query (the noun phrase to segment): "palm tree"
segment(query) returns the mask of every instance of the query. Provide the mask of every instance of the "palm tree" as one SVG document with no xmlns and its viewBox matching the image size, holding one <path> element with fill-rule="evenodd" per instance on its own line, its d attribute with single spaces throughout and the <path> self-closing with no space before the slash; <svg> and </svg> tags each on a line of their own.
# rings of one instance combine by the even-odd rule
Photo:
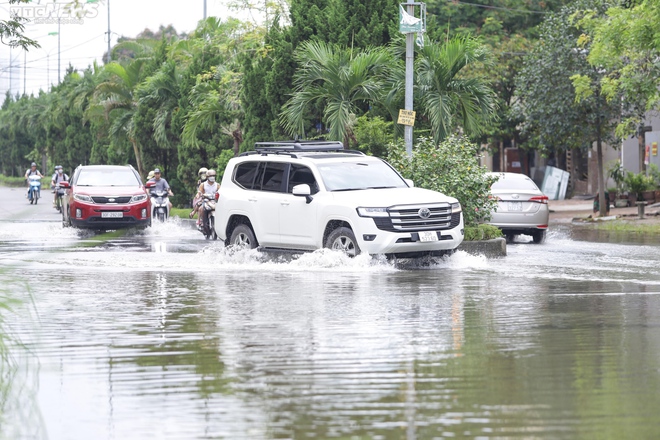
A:
<svg viewBox="0 0 660 440">
<path fill-rule="evenodd" d="M 359 112 L 358 104 L 377 100 L 385 81 L 384 73 L 390 59 L 389 53 L 383 49 L 346 49 L 320 42 L 309 42 L 302 44 L 295 56 L 300 66 L 294 77 L 294 95 L 284 106 L 280 116 L 282 127 L 292 136 L 304 133 L 306 117 L 312 104 L 321 103 L 324 107 L 324 120 L 330 128 L 330 139 L 341 140 L 348 145 L 348 133 L 352 116 Z"/>
<path fill-rule="evenodd" d="M 144 105 L 155 109 L 156 113 L 153 122 L 153 137 L 157 144 L 161 147 L 167 148 L 171 146 L 171 142 L 167 134 L 167 128 L 171 121 L 173 115 L 178 108 L 178 103 L 180 95 L 178 87 L 180 76 L 177 72 L 176 64 L 172 61 L 166 61 L 161 67 L 159 71 L 147 78 L 139 88 L 138 93 L 139 97 L 138 101 L 138 105 Z"/>
<path fill-rule="evenodd" d="M 110 121 L 109 134 L 118 139 L 126 138 L 132 144 L 139 174 L 144 176 L 144 171 L 140 149 L 137 143 L 135 132 L 134 116 L 137 108 L 137 100 L 135 96 L 135 91 L 142 78 L 145 59 L 136 59 L 125 65 L 114 62 L 105 65 L 104 70 L 107 79 L 96 86 L 94 94 L 97 101 L 104 111 L 104 117 Z M 86 112 L 88 118 L 98 114 L 93 105 Z"/>
<path fill-rule="evenodd" d="M 201 82 L 192 88 L 190 102 L 193 108 L 187 116 L 182 135 L 183 143 L 200 148 L 199 133 L 206 130 L 213 131 L 219 126 L 222 133 L 232 137 L 234 144 L 234 154 L 238 155 L 243 138 L 240 119 L 243 111 L 239 97 L 241 93 L 241 77 L 239 73 L 223 65 L 216 66 L 212 82 Z M 227 124 L 227 120 L 234 121 Z M 221 89 L 218 84 L 222 85 Z"/>
<path fill-rule="evenodd" d="M 470 66 L 476 63 L 489 63 L 487 49 L 472 37 L 458 37 L 443 43 L 433 43 L 426 40 L 424 46 L 419 52 L 416 62 L 416 89 L 422 112 L 430 121 L 435 141 L 439 142 L 446 138 L 451 132 L 460 127 L 468 136 L 481 134 L 484 121 L 494 116 L 497 107 L 495 93 L 484 78 L 468 76 L 467 71 Z"/>
</svg>

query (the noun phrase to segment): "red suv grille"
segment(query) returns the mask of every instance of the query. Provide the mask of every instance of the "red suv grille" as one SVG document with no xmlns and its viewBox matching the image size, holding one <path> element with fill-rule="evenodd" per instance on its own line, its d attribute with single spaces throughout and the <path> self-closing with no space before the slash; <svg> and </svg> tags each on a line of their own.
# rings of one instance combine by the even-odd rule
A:
<svg viewBox="0 0 660 440">
<path fill-rule="evenodd" d="M 125 204 L 130 202 L 131 196 L 112 197 L 106 196 L 93 196 L 92 199 L 94 203 L 101 204 L 106 204 L 110 203 L 119 204 Z"/>
</svg>

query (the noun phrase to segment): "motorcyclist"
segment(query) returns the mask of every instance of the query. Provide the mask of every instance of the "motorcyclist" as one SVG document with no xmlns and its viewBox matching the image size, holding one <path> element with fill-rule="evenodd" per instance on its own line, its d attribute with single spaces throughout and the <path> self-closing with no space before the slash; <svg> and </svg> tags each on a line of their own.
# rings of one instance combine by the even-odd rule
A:
<svg viewBox="0 0 660 440">
<path fill-rule="evenodd" d="M 214 169 L 209 169 L 206 174 L 207 180 L 199 185 L 198 189 L 197 196 L 200 200 L 198 203 L 199 206 L 198 211 L 200 214 L 200 224 L 203 224 L 206 220 L 205 218 L 207 214 L 207 211 L 200 207 L 203 203 L 201 199 L 203 194 L 211 194 L 215 196 L 216 200 L 218 199 L 218 194 L 220 189 L 220 185 L 215 181 L 217 173 Z"/>
<path fill-rule="evenodd" d="M 27 199 L 30 188 L 29 176 L 35 175 L 40 177 L 40 179 L 44 177 L 37 168 L 37 164 L 34 162 L 32 162 L 30 168 L 26 171 L 25 176 L 25 177 L 27 184 L 27 188 L 26 197 Z"/>
<path fill-rule="evenodd" d="M 57 185 L 61 182 L 65 182 L 69 181 L 69 176 L 63 172 L 63 168 L 60 164 L 55 167 L 55 172 L 52 177 L 51 182 L 51 187 L 53 188 L 54 196 L 53 203 L 53 207 L 57 208 L 57 200 L 58 196 Z"/>
<path fill-rule="evenodd" d="M 161 172 L 159 168 L 155 168 L 153 171 L 154 173 L 154 177 L 148 181 L 155 182 L 155 187 L 152 188 L 152 191 L 159 192 L 166 191 L 170 197 L 174 195 L 173 194 L 167 180 L 161 177 Z M 168 200 L 168 206 L 171 210 L 173 204 Z"/>
<path fill-rule="evenodd" d="M 198 211 L 199 205 L 201 198 L 199 191 L 196 191 L 196 194 L 193 199 L 192 206 L 193 206 L 192 210 L 189 214 L 189 218 L 190 216 L 191 220 Z M 198 174 L 199 177 L 196 186 L 197 190 L 202 183 L 206 182 L 207 178 L 207 173 L 208 169 L 204 167 L 199 169 Z M 197 223 L 199 225 L 199 218 Z"/>
</svg>

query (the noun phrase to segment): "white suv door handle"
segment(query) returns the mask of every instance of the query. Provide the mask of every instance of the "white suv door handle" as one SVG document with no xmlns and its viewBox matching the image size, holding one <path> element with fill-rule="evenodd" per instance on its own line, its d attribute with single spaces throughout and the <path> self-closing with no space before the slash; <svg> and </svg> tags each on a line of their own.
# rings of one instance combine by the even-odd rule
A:
<svg viewBox="0 0 660 440">
<path fill-rule="evenodd" d="M 281 205 L 283 205 L 287 206 L 291 203 L 287 200 L 282 200 L 281 203 Z"/>
<path fill-rule="evenodd" d="M 248 201 L 253 202 L 257 202 L 258 199 L 256 198 L 248 198 Z"/>
</svg>

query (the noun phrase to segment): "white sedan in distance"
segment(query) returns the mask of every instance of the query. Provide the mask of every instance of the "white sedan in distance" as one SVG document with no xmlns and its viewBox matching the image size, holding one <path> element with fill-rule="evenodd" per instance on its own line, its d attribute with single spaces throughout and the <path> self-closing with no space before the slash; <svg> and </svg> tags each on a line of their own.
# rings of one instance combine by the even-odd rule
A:
<svg viewBox="0 0 660 440">
<path fill-rule="evenodd" d="M 497 200 L 497 206 L 491 214 L 490 224 L 500 228 L 509 242 L 513 241 L 514 237 L 519 234 L 530 235 L 535 243 L 541 243 L 545 241 L 549 217 L 548 197 L 544 195 L 531 178 L 523 174 L 506 172 L 494 172 L 487 175 L 499 178 L 491 187 L 491 196 Z"/>
</svg>

